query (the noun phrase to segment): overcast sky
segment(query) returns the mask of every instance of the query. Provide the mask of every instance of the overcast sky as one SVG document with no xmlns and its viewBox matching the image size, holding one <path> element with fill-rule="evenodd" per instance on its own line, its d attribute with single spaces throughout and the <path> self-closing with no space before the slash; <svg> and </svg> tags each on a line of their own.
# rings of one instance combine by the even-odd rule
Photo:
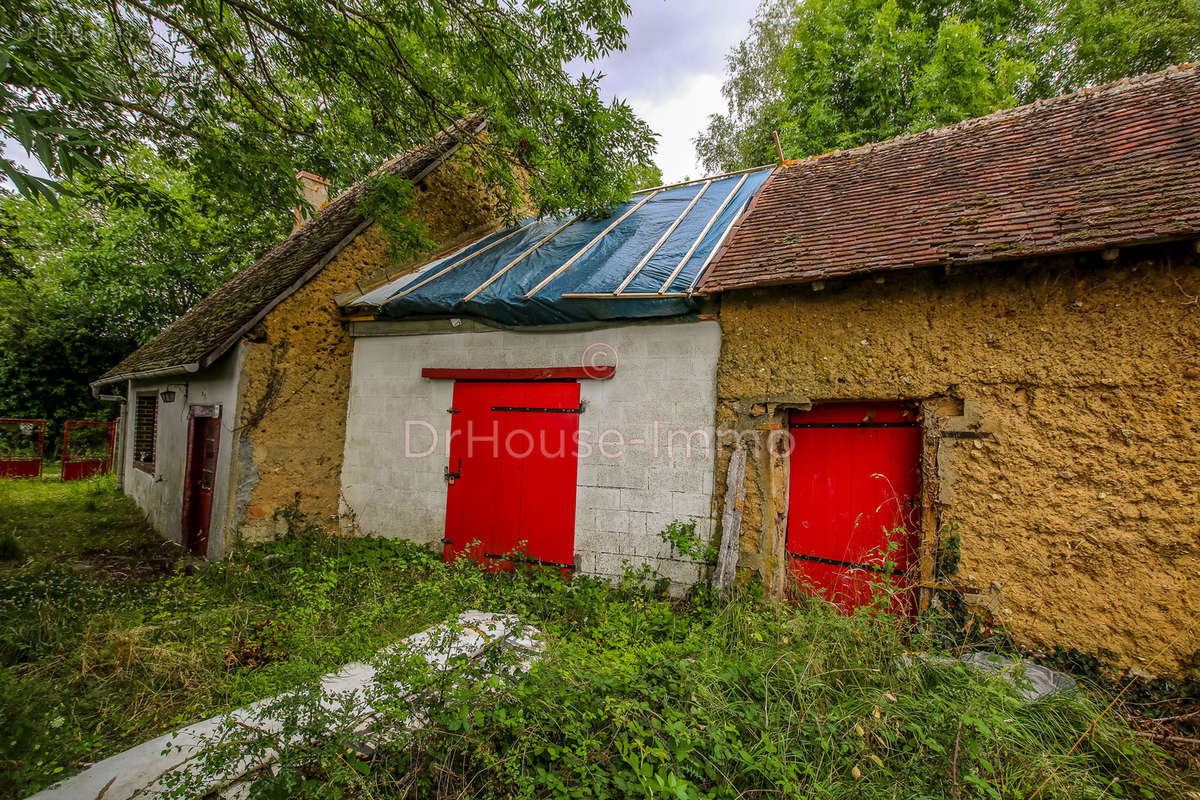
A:
<svg viewBox="0 0 1200 800">
<path fill-rule="evenodd" d="M 691 140 L 706 125 L 708 115 L 726 110 L 720 88 L 723 81 L 725 54 L 746 35 L 749 21 L 759 0 L 631 0 L 632 12 L 626 23 L 629 33 L 627 49 L 593 64 L 574 63 L 573 72 L 603 72 L 602 88 L 609 97 L 624 98 L 660 137 L 656 159 L 667 182 L 702 176 Z M 0 142 L 5 155 L 44 175 L 40 167 L 12 140 Z"/>
<path fill-rule="evenodd" d="M 708 115 L 725 111 L 726 106 L 720 90 L 724 75 L 724 56 L 748 32 L 748 22 L 758 4 L 758 0 L 631 0 L 632 12 L 625 23 L 629 33 L 627 49 L 593 65 L 573 64 L 576 71 L 598 71 L 605 74 L 602 87 L 609 96 L 624 98 L 660 137 L 656 160 L 668 182 L 702 175 L 691 139 L 706 126 Z"/>
</svg>

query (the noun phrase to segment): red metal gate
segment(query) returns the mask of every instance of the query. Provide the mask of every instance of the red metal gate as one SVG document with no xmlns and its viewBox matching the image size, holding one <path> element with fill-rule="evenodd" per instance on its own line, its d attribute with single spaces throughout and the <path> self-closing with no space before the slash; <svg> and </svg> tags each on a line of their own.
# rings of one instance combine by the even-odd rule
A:
<svg viewBox="0 0 1200 800">
<path fill-rule="evenodd" d="M 787 552 L 790 572 L 801 587 L 831 600 L 847 612 L 871 602 L 876 592 L 885 585 L 897 588 L 893 610 L 912 612 L 914 593 L 907 572 L 914 565 L 919 526 L 920 459 L 921 433 L 914 408 L 900 404 L 848 403 L 819 406 L 808 412 L 793 412 L 790 424 L 793 446 L 790 464 Z"/>
<path fill-rule="evenodd" d="M 444 557 L 450 561 L 468 548 L 471 558 L 500 567 L 510 567 L 514 561 L 529 561 L 573 568 L 573 560 L 580 387 L 576 382 L 457 382 L 454 387 L 449 462 L 446 472 L 448 485 Z"/>
<path fill-rule="evenodd" d="M 189 410 L 188 443 L 186 462 L 187 466 L 182 510 L 183 542 L 195 555 L 206 556 L 209 538 L 220 429 L 219 420 L 220 406 L 191 406 Z"/>
<path fill-rule="evenodd" d="M 67 420 L 64 426 L 61 461 L 62 471 L 61 477 L 63 481 L 77 480 L 108 472 L 111 464 L 116 430 L 116 421 Z"/>
<path fill-rule="evenodd" d="M 0 418 L 0 477 L 40 477 L 42 470 L 46 422 L 44 419 Z"/>
</svg>

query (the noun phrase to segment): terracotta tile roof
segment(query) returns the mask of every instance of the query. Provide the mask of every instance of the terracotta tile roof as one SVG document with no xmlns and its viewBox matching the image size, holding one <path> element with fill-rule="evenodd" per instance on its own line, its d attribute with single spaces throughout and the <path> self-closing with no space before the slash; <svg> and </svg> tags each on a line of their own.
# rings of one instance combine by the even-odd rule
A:
<svg viewBox="0 0 1200 800">
<path fill-rule="evenodd" d="M 1200 66 L 1183 66 L 1008 110 L 950 126 L 800 161 L 777 170 L 751 206 L 699 288 L 709 292 L 768 284 L 799 283 L 854 274 L 945 264 L 978 263 L 1184 238 L 1200 234 Z"/>
<path fill-rule="evenodd" d="M 146 373 L 165 374 L 188 372 L 207 366 L 226 352 L 252 325 L 315 274 L 335 247 L 367 221 L 358 212 L 359 203 L 368 191 L 368 182 L 359 182 L 333 200 L 309 222 L 213 292 L 91 384 L 96 386 Z M 479 116 L 470 116 L 438 134 L 430 143 L 408 151 L 382 165 L 376 173 L 401 175 L 415 181 L 423 177 L 481 129 L 483 122 Z"/>
</svg>

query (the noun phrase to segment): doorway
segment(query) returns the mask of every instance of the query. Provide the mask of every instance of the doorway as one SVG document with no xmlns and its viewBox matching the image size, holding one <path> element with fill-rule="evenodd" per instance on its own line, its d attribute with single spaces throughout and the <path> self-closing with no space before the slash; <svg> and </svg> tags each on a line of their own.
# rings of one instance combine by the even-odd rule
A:
<svg viewBox="0 0 1200 800">
<path fill-rule="evenodd" d="M 448 483 L 444 557 L 449 561 L 467 552 L 471 558 L 503 570 L 525 561 L 573 569 L 580 401 L 580 385 L 576 382 L 481 382 L 459 381 L 454 385 L 449 462 L 444 472 Z"/>
<path fill-rule="evenodd" d="M 207 557 L 220 433 L 220 406 L 191 406 L 189 410 L 188 437 L 182 516 L 182 541 L 191 552 L 202 557 Z"/>
<path fill-rule="evenodd" d="M 834 602 L 846 613 L 873 602 L 880 591 L 893 592 L 892 609 L 907 614 L 915 609 L 915 594 L 908 570 L 916 563 L 919 522 L 921 431 L 915 406 L 896 403 L 835 403 L 791 413 L 789 423 L 793 448 L 790 459 L 787 548 L 789 573 L 796 587 Z"/>
</svg>

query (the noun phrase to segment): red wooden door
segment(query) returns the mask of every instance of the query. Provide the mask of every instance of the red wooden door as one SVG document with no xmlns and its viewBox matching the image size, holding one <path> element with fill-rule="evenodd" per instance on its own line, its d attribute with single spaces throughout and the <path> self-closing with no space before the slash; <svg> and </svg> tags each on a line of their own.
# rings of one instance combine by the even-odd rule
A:
<svg viewBox="0 0 1200 800">
<path fill-rule="evenodd" d="M 220 428 L 218 416 L 200 416 L 213 413 L 201 407 L 193 407 L 190 413 L 186 479 L 182 511 L 184 544 L 196 555 L 205 556 L 207 551 L 210 528 Z"/>
<path fill-rule="evenodd" d="M 871 602 L 876 592 L 888 585 L 898 590 L 893 610 L 910 612 L 914 606 L 908 570 L 915 565 L 919 512 L 921 431 L 913 408 L 895 404 L 848 403 L 819 406 L 808 412 L 793 412 L 790 426 L 793 444 L 790 465 L 787 550 L 790 572 L 800 587 L 829 599 L 847 612 Z"/>
<path fill-rule="evenodd" d="M 580 387 L 576 382 L 458 382 L 454 386 L 448 486 L 444 558 L 451 560 L 467 549 L 474 559 L 503 568 L 512 566 L 514 552 L 523 553 L 516 558 L 570 567 L 573 562 Z"/>
</svg>

